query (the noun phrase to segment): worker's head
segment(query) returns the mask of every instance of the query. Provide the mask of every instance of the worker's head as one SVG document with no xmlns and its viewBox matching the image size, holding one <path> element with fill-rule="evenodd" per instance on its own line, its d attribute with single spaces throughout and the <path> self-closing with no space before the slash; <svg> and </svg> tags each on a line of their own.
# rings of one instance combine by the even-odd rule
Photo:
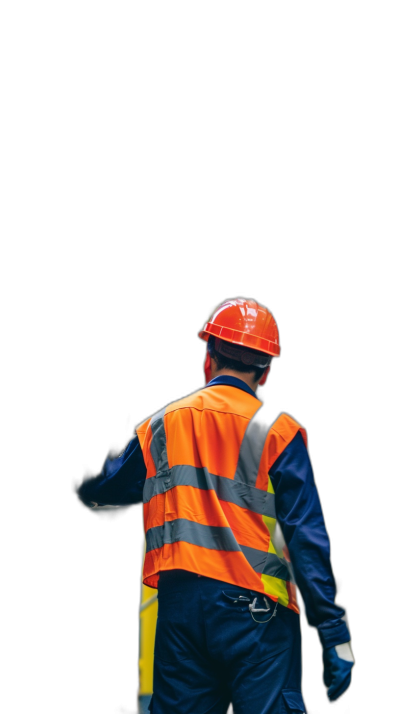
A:
<svg viewBox="0 0 400 714">
<path fill-rule="evenodd" d="M 239 347 L 223 340 L 219 337 L 215 337 L 211 334 L 208 339 L 207 346 L 206 361 L 209 354 L 210 360 L 210 375 L 211 373 L 211 359 L 215 362 L 214 369 L 215 373 L 227 370 L 249 374 L 253 374 L 253 381 L 259 384 L 267 368 L 271 366 L 272 360 L 271 356 L 247 348 Z"/>
<path fill-rule="evenodd" d="M 277 326 L 272 314 L 264 307 L 253 300 L 239 298 L 226 301 L 219 306 L 199 334 L 200 337 L 208 342 L 208 346 L 205 367 L 206 383 L 220 372 L 227 373 L 246 373 L 250 375 L 255 386 L 264 384 L 268 374 L 272 357 L 280 355 L 279 336 Z"/>
</svg>

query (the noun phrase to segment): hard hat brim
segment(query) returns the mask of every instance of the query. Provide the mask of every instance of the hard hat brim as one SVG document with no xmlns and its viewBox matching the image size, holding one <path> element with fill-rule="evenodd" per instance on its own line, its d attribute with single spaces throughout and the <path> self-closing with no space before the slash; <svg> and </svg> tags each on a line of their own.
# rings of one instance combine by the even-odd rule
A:
<svg viewBox="0 0 400 714">
<path fill-rule="evenodd" d="M 247 332 L 243 332 L 227 327 L 208 322 L 198 334 L 201 339 L 208 341 L 210 334 L 228 342 L 242 346 L 271 355 L 275 357 L 280 355 L 280 346 L 276 343 L 264 338 L 253 335 Z"/>
</svg>

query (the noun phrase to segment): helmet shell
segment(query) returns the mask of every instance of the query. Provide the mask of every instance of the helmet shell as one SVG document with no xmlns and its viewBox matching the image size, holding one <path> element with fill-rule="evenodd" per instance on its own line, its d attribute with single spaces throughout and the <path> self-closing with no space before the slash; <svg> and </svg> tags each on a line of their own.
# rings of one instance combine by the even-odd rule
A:
<svg viewBox="0 0 400 714">
<path fill-rule="evenodd" d="M 243 346 L 274 356 L 280 356 L 279 334 L 276 321 L 268 309 L 251 299 L 235 298 L 226 301 L 219 306 L 199 333 L 200 338 L 208 341 L 210 334 L 231 343 Z"/>
</svg>

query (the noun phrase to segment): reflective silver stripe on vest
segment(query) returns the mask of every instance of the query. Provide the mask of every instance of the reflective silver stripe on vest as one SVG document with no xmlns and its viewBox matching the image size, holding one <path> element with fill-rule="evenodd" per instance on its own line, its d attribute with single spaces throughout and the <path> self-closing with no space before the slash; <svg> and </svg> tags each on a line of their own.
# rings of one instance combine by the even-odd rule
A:
<svg viewBox="0 0 400 714">
<path fill-rule="evenodd" d="M 263 573 L 266 566 L 268 552 L 252 548 L 247 546 L 241 545 L 241 549 L 246 558 L 254 570 L 258 573 Z"/>
<path fill-rule="evenodd" d="M 234 479 L 242 482 L 250 486 L 255 487 L 257 477 L 259 470 L 263 449 L 268 431 L 256 422 L 250 421 L 246 429 L 240 448 L 238 462 Z"/>
<path fill-rule="evenodd" d="M 276 555 L 244 545 L 240 545 L 236 540 L 230 528 L 215 526 L 208 526 L 193 521 L 189 521 L 185 518 L 178 518 L 173 521 L 167 521 L 161 526 L 155 526 L 146 532 L 146 553 L 157 548 L 162 548 L 165 543 L 176 543 L 180 541 L 212 550 L 219 550 L 242 553 L 256 573 L 265 573 L 273 577 L 293 583 L 290 566 L 284 558 L 280 558 Z"/>
<path fill-rule="evenodd" d="M 238 544 L 230 528 L 224 527 L 209 526 L 185 519 L 177 519 L 170 521 L 166 521 L 163 525 L 154 527 L 148 530 L 146 536 L 146 553 L 158 548 L 162 548 L 164 544 L 170 544 L 181 541 L 209 549 L 233 552 L 242 552 L 253 569 L 258 573 L 263 573 L 286 581 L 293 580 L 287 561 L 273 554 L 246 546 Z"/>
<path fill-rule="evenodd" d="M 165 407 L 153 416 L 150 422 L 150 426 L 152 431 L 152 438 L 150 446 L 150 451 L 155 464 L 156 472 L 168 470 L 168 462 L 166 444 L 166 436 L 164 424 Z"/>
<path fill-rule="evenodd" d="M 267 552 L 241 545 L 240 547 L 249 563 L 257 573 L 261 573 L 287 581 L 293 581 L 293 577 L 291 572 L 290 565 L 284 558 L 280 558 L 275 554 Z"/>
<path fill-rule="evenodd" d="M 267 561 L 263 571 L 263 573 L 286 581 L 290 581 L 294 582 L 294 578 L 291 564 L 283 558 L 281 558 L 275 554 L 271 553 L 267 553 Z"/>
<path fill-rule="evenodd" d="M 176 486 L 191 486 L 195 488 L 206 490 L 214 490 L 220 500 L 229 502 L 262 515 L 275 518 L 275 498 L 273 494 L 263 490 L 250 487 L 244 483 L 210 473 L 207 468 L 203 468 L 186 466 L 174 466 L 168 471 L 168 489 L 165 488 L 165 481 L 162 477 L 167 475 L 167 472 L 160 472 L 154 477 L 146 479 L 143 492 L 143 502 L 147 503 L 156 495 Z"/>
<path fill-rule="evenodd" d="M 151 528 L 147 531 L 146 538 L 146 553 L 165 544 L 171 544 L 178 541 L 182 541 L 209 549 L 227 551 L 239 551 L 241 550 L 230 528 L 204 525 L 196 522 L 185 519 L 178 519 L 171 521 L 167 521 L 162 525 Z"/>
<path fill-rule="evenodd" d="M 166 436 L 164 424 L 165 408 L 152 417 L 150 424 L 153 433 L 150 449 L 157 471 L 156 476 L 146 480 L 143 493 L 143 503 L 149 502 L 153 496 L 166 491 L 178 485 L 190 486 L 206 490 L 214 490 L 220 500 L 226 501 L 268 517 L 275 518 L 275 495 L 254 487 L 265 440 L 265 436 L 258 424 L 249 423 L 240 450 L 238 465 L 234 480 L 212 474 L 207 469 L 184 465 L 175 466 L 169 469 L 166 446 Z M 245 464 L 246 457 L 250 460 L 249 475 L 246 475 Z"/>
</svg>

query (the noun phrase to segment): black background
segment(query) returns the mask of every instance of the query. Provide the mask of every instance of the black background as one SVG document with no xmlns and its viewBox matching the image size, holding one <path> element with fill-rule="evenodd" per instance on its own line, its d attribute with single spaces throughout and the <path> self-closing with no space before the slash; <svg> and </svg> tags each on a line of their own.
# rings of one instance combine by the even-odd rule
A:
<svg viewBox="0 0 400 714">
<path fill-rule="evenodd" d="M 62 699 L 73 712 L 89 714 L 117 714 L 135 711 L 137 680 L 138 634 L 138 612 L 143 535 L 140 507 L 134 507 L 112 517 L 96 516 L 81 507 L 72 494 L 72 479 L 99 470 L 108 450 L 122 448 L 132 433 L 134 426 L 170 402 L 203 386 L 204 345 L 196 336 L 216 306 L 229 297 L 252 297 L 271 309 L 279 325 L 283 356 L 274 362 L 267 385 L 259 393 L 264 402 L 264 418 L 270 423 L 284 410 L 307 428 L 310 452 L 332 546 L 332 560 L 338 586 L 338 602 L 347 609 L 356 660 L 363 658 L 357 634 L 361 630 L 354 553 L 359 547 L 360 516 L 358 495 L 363 478 L 363 432 L 359 414 L 365 414 L 365 373 L 362 366 L 360 304 L 357 267 L 336 240 L 334 227 L 328 228 L 324 239 L 319 235 L 319 223 L 293 241 L 294 221 L 289 232 L 278 227 L 270 234 L 242 218 L 241 224 L 224 226 L 219 211 L 218 228 L 200 216 L 191 229 L 181 223 L 175 231 L 172 218 L 159 222 L 156 231 L 144 224 L 134 244 L 121 251 L 114 249 L 112 238 L 75 266 L 68 290 L 72 302 L 63 304 L 66 325 L 62 356 L 67 368 L 61 377 L 60 395 L 67 415 L 59 466 L 65 468 L 64 508 L 59 521 L 67 549 L 62 563 L 63 590 L 69 603 L 60 623 L 68 656 L 63 671 Z M 357 667 L 350 692 L 333 706 L 328 704 L 322 682 L 321 651 L 315 631 L 308 628 L 302 615 L 304 680 L 304 695 L 310 714 L 353 711 L 357 697 Z"/>
</svg>

